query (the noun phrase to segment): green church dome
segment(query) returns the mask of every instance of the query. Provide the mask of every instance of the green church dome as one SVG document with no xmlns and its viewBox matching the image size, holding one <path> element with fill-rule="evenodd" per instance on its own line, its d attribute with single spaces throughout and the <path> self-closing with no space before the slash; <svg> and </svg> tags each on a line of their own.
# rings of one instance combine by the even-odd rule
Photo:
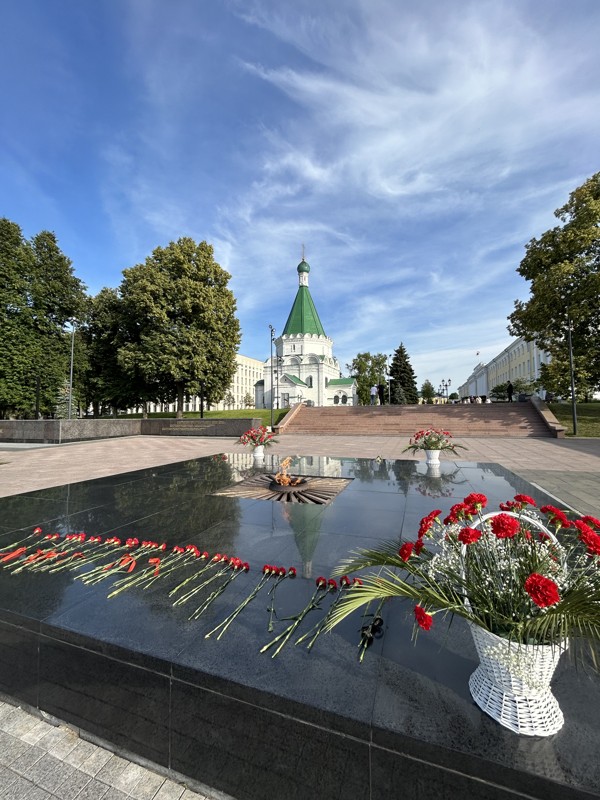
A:
<svg viewBox="0 0 600 800">
<path fill-rule="evenodd" d="M 309 273 L 310 271 L 310 267 L 308 263 L 303 259 L 300 263 L 297 268 L 297 270 L 299 274 L 303 272 L 305 273 Z"/>
</svg>

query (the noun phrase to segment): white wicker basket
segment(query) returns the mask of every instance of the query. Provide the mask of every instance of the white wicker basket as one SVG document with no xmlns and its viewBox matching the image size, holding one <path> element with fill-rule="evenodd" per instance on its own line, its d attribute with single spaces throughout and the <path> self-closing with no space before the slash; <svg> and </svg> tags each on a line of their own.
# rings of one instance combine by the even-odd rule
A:
<svg viewBox="0 0 600 800">
<path fill-rule="evenodd" d="M 563 726 L 564 718 L 558 702 L 550 690 L 550 682 L 565 647 L 550 645 L 526 645 L 504 639 L 471 623 L 471 631 L 481 664 L 469 678 L 469 687 L 473 698 L 480 708 L 498 722 L 516 733 L 534 736 L 548 736 L 557 732 Z"/>
<path fill-rule="evenodd" d="M 567 643 L 556 645 L 525 645 L 502 638 L 474 624 L 469 624 L 480 660 L 480 665 L 470 677 L 469 686 L 473 699 L 481 709 L 502 725 L 519 734 L 534 736 L 549 736 L 560 730 L 564 722 L 563 714 L 556 699 L 550 690 L 550 683 L 561 655 L 567 649 Z M 529 523 L 556 542 L 556 537 L 540 521 L 529 519 Z M 500 512 L 493 512 L 483 516 L 473 527 L 477 527 Z M 519 516 L 512 512 L 502 512 L 514 517 Z"/>
</svg>

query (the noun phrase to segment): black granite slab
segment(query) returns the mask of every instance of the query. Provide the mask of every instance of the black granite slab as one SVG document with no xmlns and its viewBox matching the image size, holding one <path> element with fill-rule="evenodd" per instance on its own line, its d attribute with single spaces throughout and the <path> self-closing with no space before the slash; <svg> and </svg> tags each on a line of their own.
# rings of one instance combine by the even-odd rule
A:
<svg viewBox="0 0 600 800">
<path fill-rule="evenodd" d="M 85 729 L 119 747 L 245 800 L 313 796 L 369 798 L 407 797 L 532 798 L 600 798 L 599 737 L 600 685 L 597 677 L 575 670 L 563 656 L 553 686 L 565 715 L 565 728 L 548 740 L 516 736 L 480 712 L 470 697 L 467 679 L 478 663 L 470 634 L 460 619 L 448 629 L 439 624 L 412 644 L 412 607 L 398 600 L 385 605 L 383 634 L 358 663 L 360 618 L 350 618 L 308 651 L 304 645 L 288 644 L 276 658 L 258 651 L 310 600 L 317 575 L 329 576 L 334 566 L 356 548 L 374 544 L 379 539 L 415 539 L 420 519 L 436 507 L 444 513 L 471 491 L 486 493 L 491 508 L 521 492 L 531 495 L 541 504 L 556 501 L 498 465 L 444 461 L 439 478 L 428 474 L 422 462 L 301 457 L 295 473 L 350 478 L 350 484 L 327 506 L 307 506 L 216 496 L 211 493 L 261 469 L 271 472 L 278 460 L 269 454 L 262 469 L 248 455 L 224 459 L 206 458 L 0 499 L 0 547 L 4 548 L 38 525 L 50 532 L 132 536 L 234 555 L 250 563 L 250 572 L 239 575 L 198 620 L 189 619 L 196 602 L 175 606 L 168 592 L 180 579 L 161 578 L 147 590 L 131 589 L 108 599 L 117 577 L 89 587 L 79 577 L 83 572 L 34 573 L 0 570 L 0 691 Z M 270 598 L 265 588 L 240 614 L 219 641 L 205 636 L 257 585 L 264 562 L 298 568 L 298 578 L 285 580 L 276 591 L 275 633 L 268 632 Z M 297 633 L 305 633 L 323 613 L 313 610 Z M 198 605 L 211 590 L 197 594 Z"/>
</svg>

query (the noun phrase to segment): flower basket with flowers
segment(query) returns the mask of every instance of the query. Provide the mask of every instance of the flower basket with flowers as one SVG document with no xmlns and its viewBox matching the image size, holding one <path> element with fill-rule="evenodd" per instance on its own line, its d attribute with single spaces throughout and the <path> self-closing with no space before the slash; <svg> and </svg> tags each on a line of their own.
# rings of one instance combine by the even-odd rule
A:
<svg viewBox="0 0 600 800">
<path fill-rule="evenodd" d="M 548 505 L 537 511 L 533 498 L 517 494 L 513 500 L 500 504 L 500 511 L 483 514 L 488 498 L 475 492 L 454 506 L 443 521 L 439 510 L 434 510 L 421 521 L 416 541 L 386 542 L 376 549 L 360 551 L 336 570 L 337 575 L 377 566 L 379 571 L 361 576 L 363 583 L 337 605 L 327 627 L 332 628 L 353 611 L 372 601 L 402 596 L 414 602 L 415 632 L 432 629 L 436 615 L 457 615 L 469 621 L 481 664 L 470 679 L 471 695 L 484 711 L 512 731 L 533 735 L 550 735 L 562 727 L 563 715 L 549 687 L 554 668 L 568 644 L 577 656 L 590 656 L 592 665 L 597 669 L 600 634 L 600 520 L 587 515 L 571 522 L 563 511 Z"/>
<path fill-rule="evenodd" d="M 448 431 L 431 428 L 417 431 L 410 440 L 408 446 L 402 451 L 405 452 L 410 450 L 413 454 L 420 450 L 431 451 L 449 451 L 456 454 L 456 448 L 467 449 L 465 446 L 457 444 L 451 441 L 453 435 Z"/>
<path fill-rule="evenodd" d="M 254 448 L 263 446 L 265 447 L 277 442 L 273 433 L 269 432 L 265 426 L 262 425 L 258 427 L 251 428 L 243 433 L 239 438 L 239 442 L 244 445 L 248 445 Z"/>
</svg>

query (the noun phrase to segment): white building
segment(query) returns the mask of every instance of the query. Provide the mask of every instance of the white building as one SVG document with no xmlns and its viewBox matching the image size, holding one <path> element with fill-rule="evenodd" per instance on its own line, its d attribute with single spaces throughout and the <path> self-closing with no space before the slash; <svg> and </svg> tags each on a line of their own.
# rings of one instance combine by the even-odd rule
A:
<svg viewBox="0 0 600 800">
<path fill-rule="evenodd" d="M 457 390 L 461 399 L 467 398 L 471 396 L 488 396 L 494 387 L 509 381 L 513 382 L 518 379 L 527 382 L 539 380 L 541 364 L 550 362 L 550 355 L 542 350 L 533 342 L 528 342 L 520 338 L 510 343 L 503 351 L 486 364 L 478 363 L 469 377 Z M 543 398 L 546 392 L 540 389 L 538 393 Z"/>
<path fill-rule="evenodd" d="M 264 361 L 236 354 L 237 369 L 231 384 L 222 401 L 210 407 L 214 410 L 233 409 L 240 409 L 253 407 L 255 403 L 256 391 L 256 385 L 263 379 Z"/>
<path fill-rule="evenodd" d="M 306 402 L 314 406 L 347 405 L 358 405 L 356 380 L 341 377 L 339 364 L 333 353 L 333 341 L 326 335 L 308 287 L 308 276 L 311 268 L 303 258 L 298 267 L 299 285 L 296 296 L 282 334 L 272 340 L 276 351 L 264 363 L 263 383 L 257 386 L 256 407 L 270 408 L 273 401 L 273 408 L 289 407 L 301 402 Z"/>
</svg>

